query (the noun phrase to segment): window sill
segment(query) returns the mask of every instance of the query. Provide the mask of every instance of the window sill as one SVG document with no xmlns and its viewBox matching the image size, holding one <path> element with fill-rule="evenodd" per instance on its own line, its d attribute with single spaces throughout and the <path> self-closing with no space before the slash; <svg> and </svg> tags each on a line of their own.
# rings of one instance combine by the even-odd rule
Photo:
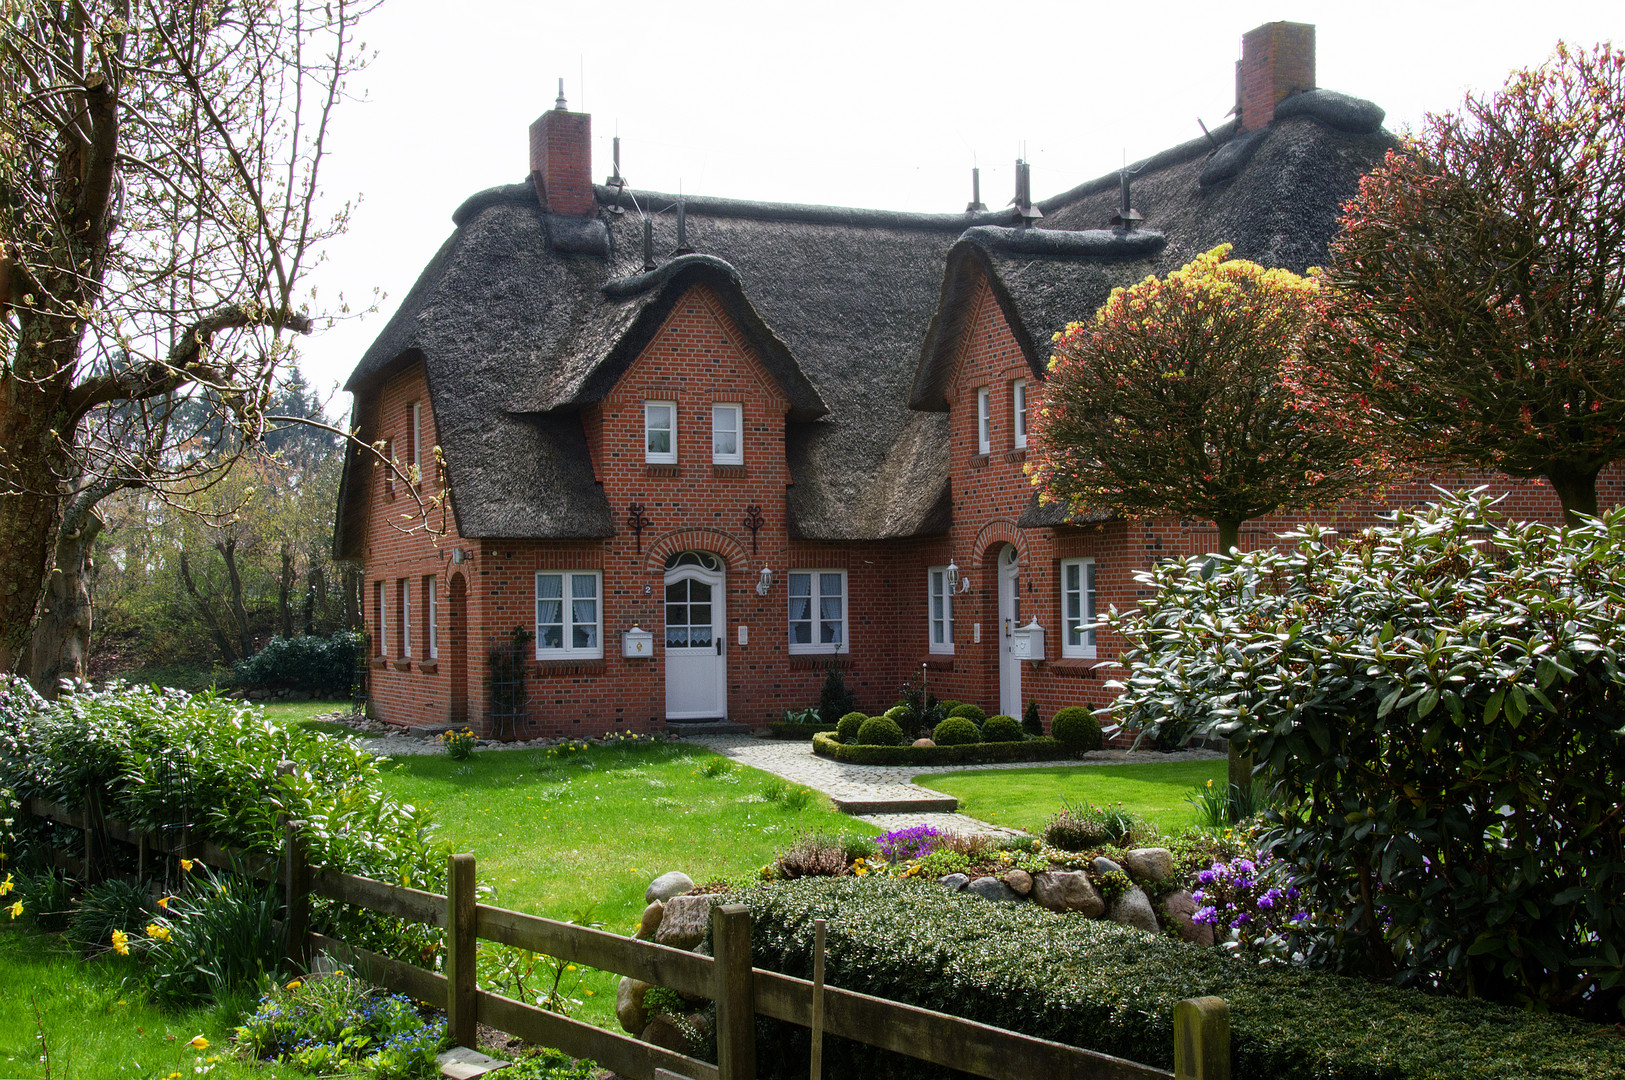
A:
<svg viewBox="0 0 1625 1080">
<path fill-rule="evenodd" d="M 744 477 L 749 476 L 746 467 L 742 464 L 731 464 L 713 463 L 712 472 L 714 478 L 735 477 Z"/>
<path fill-rule="evenodd" d="M 681 467 L 675 464 L 664 464 L 648 463 L 645 468 L 645 475 L 651 477 L 677 477 L 681 475 Z"/>
<path fill-rule="evenodd" d="M 602 657 L 583 658 L 574 659 L 548 658 L 537 658 L 538 674 L 542 676 L 557 675 L 580 675 L 584 676 L 601 675 L 605 672 L 605 663 Z"/>
<path fill-rule="evenodd" d="M 1004 455 L 1004 461 L 1007 463 L 1018 463 L 1025 462 L 1027 458 L 1027 448 L 1016 448 Z"/>
<path fill-rule="evenodd" d="M 419 664 L 418 669 L 422 674 L 438 674 L 438 663 L 435 661 L 425 661 Z"/>
<path fill-rule="evenodd" d="M 790 654 L 788 658 L 789 671 L 808 671 L 832 669 L 846 671 L 853 669 L 853 664 L 848 654 L 810 653 Z"/>
<path fill-rule="evenodd" d="M 412 661 L 409 659 L 397 659 L 390 662 L 390 667 L 397 671 L 409 671 L 412 667 Z"/>
<path fill-rule="evenodd" d="M 986 453 L 979 453 L 972 458 L 970 464 L 970 468 L 975 469 L 983 469 L 987 467 L 990 459 L 990 455 Z"/>
<path fill-rule="evenodd" d="M 955 655 L 944 653 L 931 653 L 924 657 L 917 666 L 924 667 L 931 671 L 950 672 L 954 670 Z"/>
<path fill-rule="evenodd" d="M 1101 677 L 1095 668 L 1101 661 L 1097 658 L 1067 657 L 1049 660 L 1046 666 L 1052 671 L 1058 674 L 1074 677 L 1087 678 L 1096 678 Z"/>
</svg>

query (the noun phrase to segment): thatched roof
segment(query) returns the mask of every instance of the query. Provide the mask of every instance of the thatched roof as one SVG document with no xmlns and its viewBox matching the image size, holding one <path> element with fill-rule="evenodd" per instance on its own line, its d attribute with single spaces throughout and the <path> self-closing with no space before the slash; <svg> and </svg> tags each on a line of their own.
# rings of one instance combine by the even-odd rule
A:
<svg viewBox="0 0 1625 1080">
<path fill-rule="evenodd" d="M 700 254 L 669 258 L 676 239 L 674 195 L 600 187 L 598 219 L 565 219 L 543 213 L 529 183 L 494 188 L 470 198 L 455 214 L 456 230 L 420 277 L 346 384 L 359 395 L 403 362 L 422 358 L 462 533 L 470 537 L 583 538 L 612 535 L 615 522 L 600 487 L 592 482 L 578 409 L 606 395 L 685 288 L 702 281 L 716 291 L 792 404 L 785 435 L 791 477 L 787 512 L 793 536 L 834 540 L 888 539 L 941 533 L 950 523 L 945 382 L 967 308 L 961 298 L 986 274 L 1038 376 L 1052 335 L 1069 321 L 1089 316 L 1113 287 L 1176 267 L 1219 242 L 1232 242 L 1239 256 L 1300 271 L 1324 258 L 1341 202 L 1392 143 L 1370 103 L 1322 92 L 1222 159 L 1203 138 L 1134 165 L 1133 202 L 1145 220 L 1132 234 L 1110 230 L 1119 190 L 1115 173 L 1040 203 L 1044 216 L 1034 229 L 1015 228 L 1010 210 L 975 214 L 914 214 L 687 197 L 688 246 Z M 657 270 L 644 274 L 639 210 L 655 213 Z M 360 510 L 345 499 L 339 552 L 353 558 L 360 539 L 344 521 Z M 1064 509 L 1030 507 L 1033 524 L 1066 521 Z M 1237 142 L 1230 126 L 1213 132 L 1220 147 Z"/>
</svg>

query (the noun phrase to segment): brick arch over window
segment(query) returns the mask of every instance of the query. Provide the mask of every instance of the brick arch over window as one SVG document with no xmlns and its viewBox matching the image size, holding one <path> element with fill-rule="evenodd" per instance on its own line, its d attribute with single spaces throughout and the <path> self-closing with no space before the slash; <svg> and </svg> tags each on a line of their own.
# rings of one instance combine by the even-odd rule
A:
<svg viewBox="0 0 1625 1080">
<path fill-rule="evenodd" d="M 692 528 L 673 531 L 661 537 L 648 548 L 645 558 L 644 572 L 649 573 L 663 573 L 666 559 L 672 555 L 687 550 L 711 551 L 722 557 L 730 571 L 743 572 L 750 570 L 749 559 L 741 542 L 729 534 L 711 528 Z"/>
<path fill-rule="evenodd" d="M 973 558 L 972 569 L 980 569 L 987 565 L 987 553 L 991 550 L 1001 549 L 1007 543 L 1015 546 L 1021 559 L 1025 559 L 1027 554 L 1027 546 L 1025 534 L 1014 522 L 1004 519 L 998 519 L 988 523 L 981 528 L 974 539 L 972 552 Z"/>
</svg>

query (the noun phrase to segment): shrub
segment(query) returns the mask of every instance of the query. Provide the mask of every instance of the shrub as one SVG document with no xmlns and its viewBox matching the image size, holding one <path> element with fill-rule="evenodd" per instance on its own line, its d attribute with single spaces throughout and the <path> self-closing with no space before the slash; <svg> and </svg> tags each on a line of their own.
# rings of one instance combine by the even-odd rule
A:
<svg viewBox="0 0 1625 1080">
<path fill-rule="evenodd" d="M 408 998 L 402 995 L 386 996 L 342 971 L 298 980 L 271 989 L 237 1029 L 235 1043 L 250 1056 L 262 1060 L 284 1062 L 317 1074 L 351 1071 L 338 1065 L 345 1058 L 376 1080 L 403 1080 L 437 1075 L 435 1055 L 449 1042 L 443 1019 L 424 1020 Z"/>
<path fill-rule="evenodd" d="M 1146 579 L 1155 591 L 1117 624 L 1131 644 L 1126 691 L 1113 709 L 1131 728 L 1176 716 L 1265 763 L 1289 802 L 1266 841 L 1316 914 L 1300 939 L 1308 957 L 1385 978 L 1617 1020 L 1625 992 L 1618 956 L 1625 953 L 1625 913 L 1608 883 L 1625 874 L 1625 858 L 1615 831 L 1596 824 L 1616 816 L 1625 770 L 1619 715 L 1625 696 L 1625 628 L 1617 599 L 1625 587 L 1625 510 L 1565 528 L 1505 521 L 1482 494 L 1457 495 L 1343 543 L 1317 527 L 1298 534 L 1295 549 L 1163 565 Z"/>
<path fill-rule="evenodd" d="M 852 743 L 856 741 L 862 724 L 869 718 L 861 712 L 850 712 L 840 718 L 837 730 L 837 736 L 841 743 Z"/>
<path fill-rule="evenodd" d="M 857 705 L 855 694 L 846 686 L 841 669 L 832 666 L 828 671 L 820 693 L 818 708 L 818 720 L 832 729 L 841 717 L 854 711 Z"/>
<path fill-rule="evenodd" d="M 449 758 L 456 761 L 468 760 L 473 755 L 476 740 L 471 730 L 467 728 L 460 731 L 449 731 L 442 734 L 440 739 Z"/>
<path fill-rule="evenodd" d="M 932 739 L 939 746 L 958 746 L 981 742 L 981 735 L 976 726 L 970 719 L 962 716 L 951 716 L 939 723 L 933 732 Z"/>
<path fill-rule="evenodd" d="M 950 717 L 966 717 L 979 726 L 985 722 L 987 715 L 984 710 L 974 704 L 962 703 L 957 705 L 947 713 Z"/>
<path fill-rule="evenodd" d="M 276 922 L 280 912 L 279 890 L 275 883 L 260 883 L 240 874 L 221 873 L 202 867 L 178 896 L 169 899 L 166 913 L 147 932 L 147 956 L 153 965 L 151 984 L 156 998 L 174 1006 L 194 1004 L 277 979 L 283 968 L 281 937 Z"/>
<path fill-rule="evenodd" d="M 143 929 L 151 920 L 154 909 L 145 887 L 114 878 L 110 878 L 87 888 L 69 916 L 65 937 L 82 954 L 91 955 L 114 948 L 114 931 L 138 942 L 145 936 Z"/>
<path fill-rule="evenodd" d="M 828 735 L 820 733 L 813 738 L 814 754 L 853 764 L 928 766 L 932 765 L 1061 760 L 1073 755 L 1049 737 L 1016 743 L 978 743 L 959 746 L 940 746 L 918 747 L 910 745 L 879 746 L 875 745 L 851 745 L 839 743 Z"/>
<path fill-rule="evenodd" d="M 1012 717 L 1001 714 L 989 718 L 982 727 L 981 737 L 984 742 L 1018 742 L 1023 740 L 1025 736 L 1021 723 Z"/>
<path fill-rule="evenodd" d="M 954 715 L 952 710 L 964 703 L 955 699 L 937 699 L 936 704 L 944 710 L 944 716 Z"/>
<path fill-rule="evenodd" d="M 261 651 L 236 665 L 233 679 L 239 686 L 302 690 L 321 697 L 341 697 L 349 694 L 356 675 L 360 635 L 350 631 L 340 631 L 328 636 L 306 635 L 290 638 L 273 636 Z"/>
<path fill-rule="evenodd" d="M 1059 709 L 1051 719 L 1051 734 L 1058 742 L 1072 751 L 1078 753 L 1100 750 L 1104 744 L 1102 729 L 1098 720 L 1086 707 L 1072 706 Z"/>
<path fill-rule="evenodd" d="M 1036 700 L 1029 700 L 1023 713 L 1022 726 L 1025 733 L 1032 737 L 1041 737 L 1044 733 L 1041 715 Z"/>
<path fill-rule="evenodd" d="M 1244 787 L 1235 784 L 1217 785 L 1210 779 L 1205 786 L 1196 788 L 1186 801 L 1196 810 L 1198 823 L 1201 827 L 1216 831 L 1230 828 L 1273 809 L 1278 809 L 1280 803 L 1272 786 L 1261 781 L 1256 781 Z"/>
<path fill-rule="evenodd" d="M 818 833 L 807 833 L 798 838 L 791 847 L 778 857 L 776 865 L 781 876 L 787 879 L 810 876 L 832 876 L 846 874 L 850 862 L 841 838 Z"/>
<path fill-rule="evenodd" d="M 1110 807 L 1096 807 L 1086 801 L 1080 808 L 1063 799 L 1061 810 L 1045 825 L 1044 839 L 1054 847 L 1072 851 L 1086 851 L 1104 845 L 1127 846 L 1137 833 L 1145 832 L 1144 824 L 1120 806 Z"/>
<path fill-rule="evenodd" d="M 53 867 L 31 871 L 20 869 L 15 872 L 14 884 L 15 894 L 6 904 L 23 903 L 25 912 L 39 930 L 48 933 L 57 933 L 65 931 L 73 914 L 76 884 Z"/>
<path fill-rule="evenodd" d="M 899 746 L 904 740 L 903 732 L 896 722 L 888 716 L 867 718 L 860 727 L 856 742 L 862 745 L 889 746 Z"/>
</svg>

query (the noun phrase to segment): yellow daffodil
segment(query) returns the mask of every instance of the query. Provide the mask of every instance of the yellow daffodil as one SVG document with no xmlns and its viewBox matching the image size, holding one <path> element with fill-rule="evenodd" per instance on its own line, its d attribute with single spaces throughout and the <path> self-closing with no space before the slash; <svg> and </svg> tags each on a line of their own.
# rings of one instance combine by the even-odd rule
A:
<svg viewBox="0 0 1625 1080">
<path fill-rule="evenodd" d="M 193 860 L 183 858 L 180 861 L 180 866 L 184 872 L 191 872 L 193 868 L 194 864 Z"/>
<path fill-rule="evenodd" d="M 302 985 L 302 981 L 296 979 L 289 982 L 285 985 L 285 990 L 298 990 Z"/>
<path fill-rule="evenodd" d="M 129 955 L 128 939 L 128 935 L 124 932 L 120 930 L 113 930 L 111 937 L 111 946 L 113 950 L 120 955 Z"/>
<path fill-rule="evenodd" d="M 199 1034 L 189 1041 L 189 1045 L 200 1051 L 207 1049 L 210 1044 L 206 1038 L 201 1034 Z"/>
<path fill-rule="evenodd" d="M 20 916 L 24 909 L 24 905 L 20 900 L 12 904 L 8 909 L 11 919 L 14 920 Z"/>
<path fill-rule="evenodd" d="M 157 901 L 158 906 L 162 909 L 168 910 L 169 903 L 172 897 L 160 897 Z"/>
<path fill-rule="evenodd" d="M 169 927 L 153 922 L 146 927 L 146 933 L 148 937 L 162 942 L 170 941 L 171 931 Z"/>
<path fill-rule="evenodd" d="M 3 881 L 0 881 L 0 896 L 4 896 L 13 890 L 13 878 L 12 874 L 8 873 Z"/>
</svg>

